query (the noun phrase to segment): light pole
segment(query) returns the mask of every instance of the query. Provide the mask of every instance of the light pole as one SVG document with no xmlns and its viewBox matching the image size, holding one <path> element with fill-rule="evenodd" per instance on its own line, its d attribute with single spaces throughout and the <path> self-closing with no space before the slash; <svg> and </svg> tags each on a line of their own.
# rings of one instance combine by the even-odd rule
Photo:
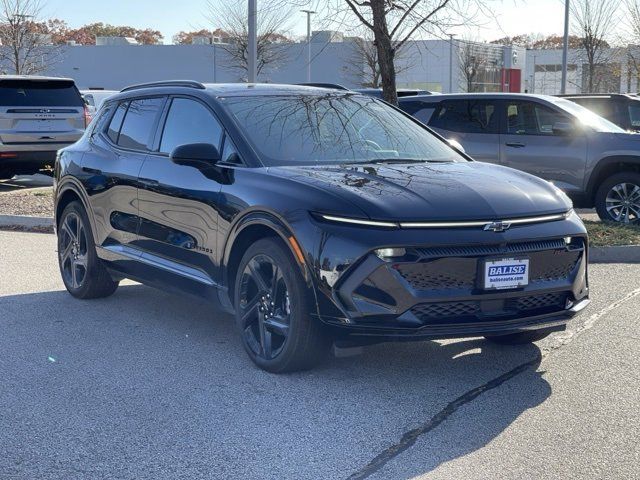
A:
<svg viewBox="0 0 640 480">
<path fill-rule="evenodd" d="M 257 79 L 257 0 L 248 0 L 248 76 L 248 83 L 256 83 Z"/>
<path fill-rule="evenodd" d="M 311 82 L 311 57 L 312 59 L 311 50 L 311 15 L 317 12 L 310 10 L 301 10 L 302 13 L 306 13 L 307 17 L 307 82 Z"/>
<path fill-rule="evenodd" d="M 567 67 L 568 45 L 569 28 L 570 6 L 570 0 L 565 0 L 565 7 L 564 30 L 563 48 L 562 61 L 562 66 L 561 85 L 560 94 L 566 94 L 567 74 Z"/>
<path fill-rule="evenodd" d="M 449 89 L 448 93 L 453 93 L 453 38 L 456 36 L 453 34 L 448 34 L 449 38 L 449 44 L 450 42 L 449 49 Z"/>
</svg>

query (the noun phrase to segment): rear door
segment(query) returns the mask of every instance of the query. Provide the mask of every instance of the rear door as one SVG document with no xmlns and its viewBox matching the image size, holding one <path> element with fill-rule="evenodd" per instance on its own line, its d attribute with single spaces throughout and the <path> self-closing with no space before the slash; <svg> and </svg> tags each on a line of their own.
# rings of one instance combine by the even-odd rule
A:
<svg viewBox="0 0 640 480">
<path fill-rule="evenodd" d="M 569 134 L 554 133 L 554 124 L 576 125 L 574 119 L 560 110 L 537 101 L 517 99 L 505 101 L 503 129 L 501 136 L 501 162 L 510 167 L 527 172 L 553 182 L 568 193 L 576 193 L 581 191 L 585 171 L 587 148 L 586 132 L 577 128 Z"/>
<path fill-rule="evenodd" d="M 0 78 L 0 143 L 9 146 L 33 146 L 37 150 L 55 150 L 78 140 L 85 129 L 84 103 L 78 90 L 72 80 L 58 79 L 4 79 Z"/>
<path fill-rule="evenodd" d="M 429 126 L 448 139 L 458 141 L 464 148 L 467 154 L 476 160 L 493 163 L 500 163 L 500 155 L 498 121 L 499 117 L 497 100 L 487 99 L 479 99 L 459 100 L 444 100 L 430 117 Z"/>
<path fill-rule="evenodd" d="M 92 134 L 90 151 L 85 153 L 82 163 L 82 181 L 90 198 L 91 208 L 94 215 L 96 244 L 116 253 L 135 254 L 139 223 L 138 198 L 139 174 L 150 147 L 166 97 L 150 97 L 123 101 L 116 105 L 111 105 L 102 113 Z"/>
</svg>

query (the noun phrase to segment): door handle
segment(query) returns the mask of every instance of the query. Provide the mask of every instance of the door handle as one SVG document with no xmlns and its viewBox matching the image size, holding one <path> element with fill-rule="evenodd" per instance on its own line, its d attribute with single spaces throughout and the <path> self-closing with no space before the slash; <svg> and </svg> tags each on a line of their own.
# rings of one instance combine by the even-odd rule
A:
<svg viewBox="0 0 640 480">
<path fill-rule="evenodd" d="M 522 143 L 516 142 L 508 142 L 504 144 L 508 147 L 517 148 L 524 148 L 526 145 Z"/>
<path fill-rule="evenodd" d="M 145 178 L 139 178 L 138 180 L 140 184 L 141 184 L 148 187 L 158 186 L 159 184 L 159 182 L 157 180 Z"/>
<path fill-rule="evenodd" d="M 82 171 L 84 171 L 84 172 L 96 175 L 102 175 L 102 171 L 101 170 L 88 167 L 82 167 Z"/>
</svg>

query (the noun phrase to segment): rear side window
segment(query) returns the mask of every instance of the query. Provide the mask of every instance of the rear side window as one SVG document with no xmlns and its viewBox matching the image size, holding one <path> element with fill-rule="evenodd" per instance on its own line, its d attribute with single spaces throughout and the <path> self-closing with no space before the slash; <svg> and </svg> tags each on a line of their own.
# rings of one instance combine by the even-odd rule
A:
<svg viewBox="0 0 640 480">
<path fill-rule="evenodd" d="M 400 103 L 401 109 L 408 113 L 417 119 L 424 124 L 428 124 L 432 116 L 435 111 L 437 104 L 432 103 L 428 103 L 417 101 L 409 101 Z"/>
<path fill-rule="evenodd" d="M 635 128 L 640 128 L 640 102 L 634 101 L 629 103 L 628 108 L 631 126 Z"/>
<path fill-rule="evenodd" d="M 485 100 L 457 100 L 443 102 L 438 112 L 432 116 L 429 125 L 436 128 L 440 128 L 444 130 L 463 133 L 497 133 L 497 122 L 498 118 L 496 106 L 494 102 Z"/>
<path fill-rule="evenodd" d="M 83 107 L 84 103 L 80 94 L 72 81 L 40 81 L 18 80 L 4 80 L 0 82 L 0 105 L 14 107 Z"/>
<path fill-rule="evenodd" d="M 119 105 L 115 113 L 110 122 L 107 133 L 108 137 L 115 143 L 117 143 L 120 130 L 128 105 L 128 102 Z"/>
<path fill-rule="evenodd" d="M 212 113 L 204 105 L 197 101 L 183 98 L 175 98 L 172 102 L 165 124 L 160 147 L 160 151 L 164 153 L 170 153 L 176 146 L 193 143 L 209 143 L 219 148 L 222 134 L 222 127 Z"/>
<path fill-rule="evenodd" d="M 131 101 L 128 108 L 118 137 L 117 144 L 124 148 L 139 150 L 146 150 L 155 124 L 156 119 L 164 103 L 164 98 L 146 98 Z"/>
</svg>

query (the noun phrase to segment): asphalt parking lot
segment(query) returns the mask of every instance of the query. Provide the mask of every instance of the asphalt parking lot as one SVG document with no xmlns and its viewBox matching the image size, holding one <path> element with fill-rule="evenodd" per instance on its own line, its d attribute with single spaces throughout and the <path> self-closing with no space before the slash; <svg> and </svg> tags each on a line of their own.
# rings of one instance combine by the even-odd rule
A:
<svg viewBox="0 0 640 480">
<path fill-rule="evenodd" d="M 367 348 L 360 356 L 333 359 L 312 372 L 277 376 L 254 368 L 236 340 L 230 317 L 213 312 L 206 304 L 127 282 L 109 299 L 82 302 L 67 295 L 57 272 L 54 235 L 0 231 L 0 478 L 55 479 L 98 478 L 227 478 L 294 479 L 395 478 L 640 478 L 640 388 L 640 265 L 596 265 L 591 268 L 592 306 L 569 329 L 530 347 L 498 347 L 480 339 L 381 345 Z"/>
</svg>

